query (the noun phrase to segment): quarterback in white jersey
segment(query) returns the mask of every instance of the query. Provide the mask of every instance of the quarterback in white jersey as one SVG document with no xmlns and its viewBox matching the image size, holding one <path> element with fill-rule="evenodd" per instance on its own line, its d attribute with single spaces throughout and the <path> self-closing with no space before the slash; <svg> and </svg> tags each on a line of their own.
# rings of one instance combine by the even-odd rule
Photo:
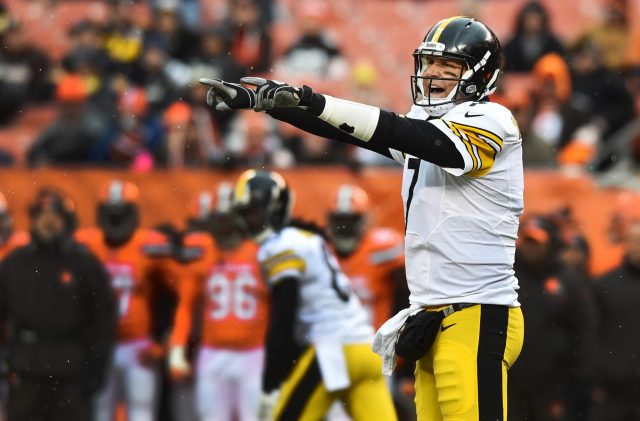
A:
<svg viewBox="0 0 640 421">
<path fill-rule="evenodd" d="M 416 361 L 416 407 L 419 420 L 469 421 L 506 419 L 507 397 L 506 393 L 507 371 L 520 354 L 524 335 L 524 324 L 517 297 L 518 284 L 513 271 L 514 253 L 519 217 L 523 209 L 523 175 L 520 132 L 511 114 L 506 108 L 488 101 L 500 73 L 502 52 L 498 39 L 487 26 L 471 18 L 456 16 L 437 22 L 429 31 L 414 53 L 415 73 L 410 79 L 415 107 L 405 116 L 367 105 L 316 93 L 308 86 L 297 88 L 281 82 L 252 77 L 241 79 L 255 89 L 224 81 L 205 79 L 200 81 L 210 87 L 206 101 L 218 110 L 247 109 L 266 111 L 273 117 L 320 136 L 356 145 L 395 159 L 404 165 L 403 196 L 406 227 L 405 254 L 411 308 L 402 311 L 383 325 L 375 336 L 373 349 L 384 357 L 384 372 L 391 372 L 395 362 L 394 350 Z"/>
<path fill-rule="evenodd" d="M 233 205 L 247 232 L 259 243 L 258 260 L 270 292 L 271 312 L 266 343 L 265 365 L 262 386 L 264 394 L 259 415 L 259 420 L 321 420 L 335 400 L 342 401 L 353 420 L 396 419 L 392 401 L 382 376 L 380 359 L 369 350 L 374 331 L 369 324 L 367 314 L 357 297 L 350 289 L 349 282 L 320 234 L 289 223 L 291 194 L 283 178 L 278 173 L 249 170 L 240 176 L 234 192 Z"/>
</svg>

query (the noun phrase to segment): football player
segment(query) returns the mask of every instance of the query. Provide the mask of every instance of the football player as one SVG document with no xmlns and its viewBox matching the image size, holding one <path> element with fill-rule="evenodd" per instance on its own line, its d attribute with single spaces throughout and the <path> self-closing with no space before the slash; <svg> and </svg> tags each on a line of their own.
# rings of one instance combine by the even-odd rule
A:
<svg viewBox="0 0 640 421">
<path fill-rule="evenodd" d="M 203 303 L 199 321 L 195 325 L 200 327 L 200 346 L 197 357 L 195 397 L 198 419 L 205 421 L 232 421 L 236 415 L 240 421 L 257 420 L 261 392 L 261 382 L 264 353 L 263 347 L 268 315 L 268 294 L 257 263 L 257 245 L 242 234 L 232 209 L 232 185 L 222 182 L 215 191 L 204 191 L 198 195 L 195 215 L 190 220 L 189 226 L 203 230 L 187 233 L 184 239 L 184 254 L 190 261 L 182 269 L 183 277 L 178 310 L 176 324 L 183 327 L 175 330 L 172 336 L 169 364 L 175 378 L 190 369 L 186 361 L 185 350 L 190 324 L 189 317 L 197 297 Z"/>
<path fill-rule="evenodd" d="M 87 246 L 104 264 L 111 278 L 111 284 L 116 294 L 118 307 L 117 340 L 112 366 L 104 387 L 97 399 L 95 417 L 96 421 L 112 421 L 119 402 L 125 403 L 128 421 L 153 420 L 156 409 L 156 396 L 158 388 L 158 364 L 164 356 L 163 345 L 154 341 L 151 334 L 152 316 L 150 309 L 150 298 L 154 286 L 151 280 L 151 273 L 161 257 L 169 256 L 170 252 L 165 236 L 157 232 L 139 228 L 139 191 L 136 185 L 128 181 L 112 180 L 106 186 L 97 207 L 98 228 L 88 228 L 77 231 L 77 240 Z"/>
<path fill-rule="evenodd" d="M 398 310 L 405 307 L 408 302 L 404 264 L 404 247 L 402 235 L 391 229 L 378 227 L 369 227 L 370 200 L 367 193 L 358 186 L 345 184 L 339 187 L 331 203 L 331 207 L 327 217 L 327 221 L 332 245 L 337 254 L 340 265 L 350 280 L 354 290 L 369 313 L 370 323 L 377 329 Z"/>
<path fill-rule="evenodd" d="M 407 115 L 400 115 L 372 106 L 316 93 L 308 86 L 297 88 L 281 82 L 250 77 L 241 79 L 255 89 L 220 80 L 202 79 L 210 87 L 206 102 L 217 109 L 251 109 L 268 112 L 273 117 L 325 138 L 330 138 L 369 149 L 395 160 L 404 166 L 402 194 L 404 204 L 406 268 L 411 307 L 400 312 L 381 327 L 374 342 L 374 349 L 384 357 L 385 372 L 390 372 L 395 363 L 395 349 L 411 349 L 395 347 L 403 326 L 419 333 L 419 325 L 442 326 L 426 345 L 415 337 L 402 336 L 404 344 L 414 348 L 407 354 L 418 360 L 416 371 L 416 402 L 418 419 L 501 420 L 506 417 L 507 398 L 506 393 L 507 370 L 517 359 L 523 343 L 524 325 L 517 294 L 518 284 L 513 268 L 519 217 L 523 208 L 523 175 L 521 135 L 511 111 L 487 99 L 494 91 L 500 71 L 502 52 L 498 39 L 486 25 L 472 18 L 456 16 L 436 22 L 414 52 L 415 74 L 410 78 L 414 104 Z"/>
<path fill-rule="evenodd" d="M 271 311 L 266 342 L 266 351 L 259 419 L 283 421 L 322 419 L 334 401 L 341 400 L 354 420 L 396 419 L 392 401 L 380 371 L 381 360 L 370 351 L 370 342 L 373 331 L 367 320 L 367 315 L 324 239 L 316 233 L 290 225 L 289 220 L 292 203 L 292 194 L 284 180 L 278 173 L 248 170 L 239 177 L 234 192 L 233 203 L 244 229 L 259 244 L 258 259 L 270 292 Z"/>
<path fill-rule="evenodd" d="M 0 192 L 0 261 L 13 250 L 27 244 L 29 241 L 29 235 L 25 232 L 15 232 L 14 229 L 13 218 L 9 209 L 8 204 L 4 195 Z"/>
</svg>

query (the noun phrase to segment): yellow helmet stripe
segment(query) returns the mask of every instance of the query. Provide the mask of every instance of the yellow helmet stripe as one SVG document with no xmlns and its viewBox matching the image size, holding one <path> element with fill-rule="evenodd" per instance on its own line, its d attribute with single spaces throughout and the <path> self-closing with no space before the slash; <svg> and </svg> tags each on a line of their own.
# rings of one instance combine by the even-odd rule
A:
<svg viewBox="0 0 640 421">
<path fill-rule="evenodd" d="M 256 173 L 255 170 L 247 170 L 241 175 L 236 183 L 235 190 L 234 198 L 234 202 L 240 204 L 244 204 L 248 203 L 249 199 L 249 192 L 247 188 L 248 181 L 255 176 Z"/>
<path fill-rule="evenodd" d="M 446 26 L 452 21 L 460 17 L 461 16 L 454 16 L 442 21 L 442 22 L 436 30 L 432 39 L 431 42 L 438 42 L 439 38 L 441 35 Z"/>
</svg>

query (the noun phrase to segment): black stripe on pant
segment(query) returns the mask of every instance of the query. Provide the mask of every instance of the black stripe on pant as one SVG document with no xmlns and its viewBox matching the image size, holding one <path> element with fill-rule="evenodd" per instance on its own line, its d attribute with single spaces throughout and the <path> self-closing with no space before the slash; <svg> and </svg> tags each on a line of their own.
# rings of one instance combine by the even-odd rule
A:
<svg viewBox="0 0 640 421">
<path fill-rule="evenodd" d="M 299 421 L 307 403 L 315 390 L 321 384 L 321 375 L 316 356 L 314 355 L 313 359 L 290 395 L 280 415 L 276 421 Z"/>
<path fill-rule="evenodd" d="M 505 306 L 481 304 L 480 327 L 477 361 L 479 421 L 503 421 L 504 417 L 503 412 L 502 368 L 506 345 L 509 313 L 509 308 Z"/>
</svg>

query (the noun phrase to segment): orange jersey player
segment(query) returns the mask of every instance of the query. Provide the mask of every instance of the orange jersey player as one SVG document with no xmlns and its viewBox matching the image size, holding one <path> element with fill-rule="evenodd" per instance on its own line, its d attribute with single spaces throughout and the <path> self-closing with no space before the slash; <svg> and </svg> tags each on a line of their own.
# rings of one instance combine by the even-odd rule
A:
<svg viewBox="0 0 640 421">
<path fill-rule="evenodd" d="M 29 236 L 27 233 L 14 231 L 13 219 L 8 206 L 5 196 L 0 192 L 0 261 L 13 250 L 29 243 Z"/>
<path fill-rule="evenodd" d="M 189 307 L 193 301 L 184 297 L 199 296 L 203 304 L 200 316 L 201 342 L 196 365 L 196 409 L 200 420 L 232 421 L 235 413 L 240 420 L 256 420 L 260 396 L 264 340 L 268 318 L 268 293 L 261 277 L 257 261 L 257 245 L 243 237 L 231 209 L 231 186 L 222 183 L 215 192 L 201 192 L 198 196 L 195 217 L 190 221 L 204 231 L 187 233 L 183 241 L 185 253 L 192 254 L 194 261 L 185 265 L 183 272 L 186 278 L 183 283 L 178 313 L 185 315 L 189 312 L 180 308 Z M 183 360 L 175 354 L 183 352 L 187 329 L 175 329 L 171 341 L 170 367 L 179 366 L 172 359 Z M 177 319 L 175 325 L 186 325 Z"/>
<path fill-rule="evenodd" d="M 78 241 L 86 245 L 105 265 L 118 301 L 117 341 L 111 369 L 104 388 L 99 394 L 96 404 L 95 420 L 100 421 L 112 421 L 119 402 L 125 402 L 129 420 L 154 420 L 158 377 L 156 363 L 162 359 L 161 346 L 151 340 L 151 328 L 150 295 L 153 289 L 150 275 L 160 256 L 169 255 L 169 246 L 164 235 L 154 231 L 139 229 L 138 189 L 133 183 L 114 180 L 109 182 L 97 209 L 98 228 L 81 229 L 76 235 Z"/>
<path fill-rule="evenodd" d="M 370 205 L 367 193 L 361 188 L 351 185 L 342 185 L 337 192 L 328 216 L 329 232 L 341 266 L 351 281 L 353 288 L 369 312 L 372 325 L 377 329 L 394 314 L 395 307 L 399 308 L 408 301 L 408 293 L 404 276 L 404 247 L 402 235 L 394 230 L 376 227 L 367 228 L 367 216 Z"/>
</svg>

